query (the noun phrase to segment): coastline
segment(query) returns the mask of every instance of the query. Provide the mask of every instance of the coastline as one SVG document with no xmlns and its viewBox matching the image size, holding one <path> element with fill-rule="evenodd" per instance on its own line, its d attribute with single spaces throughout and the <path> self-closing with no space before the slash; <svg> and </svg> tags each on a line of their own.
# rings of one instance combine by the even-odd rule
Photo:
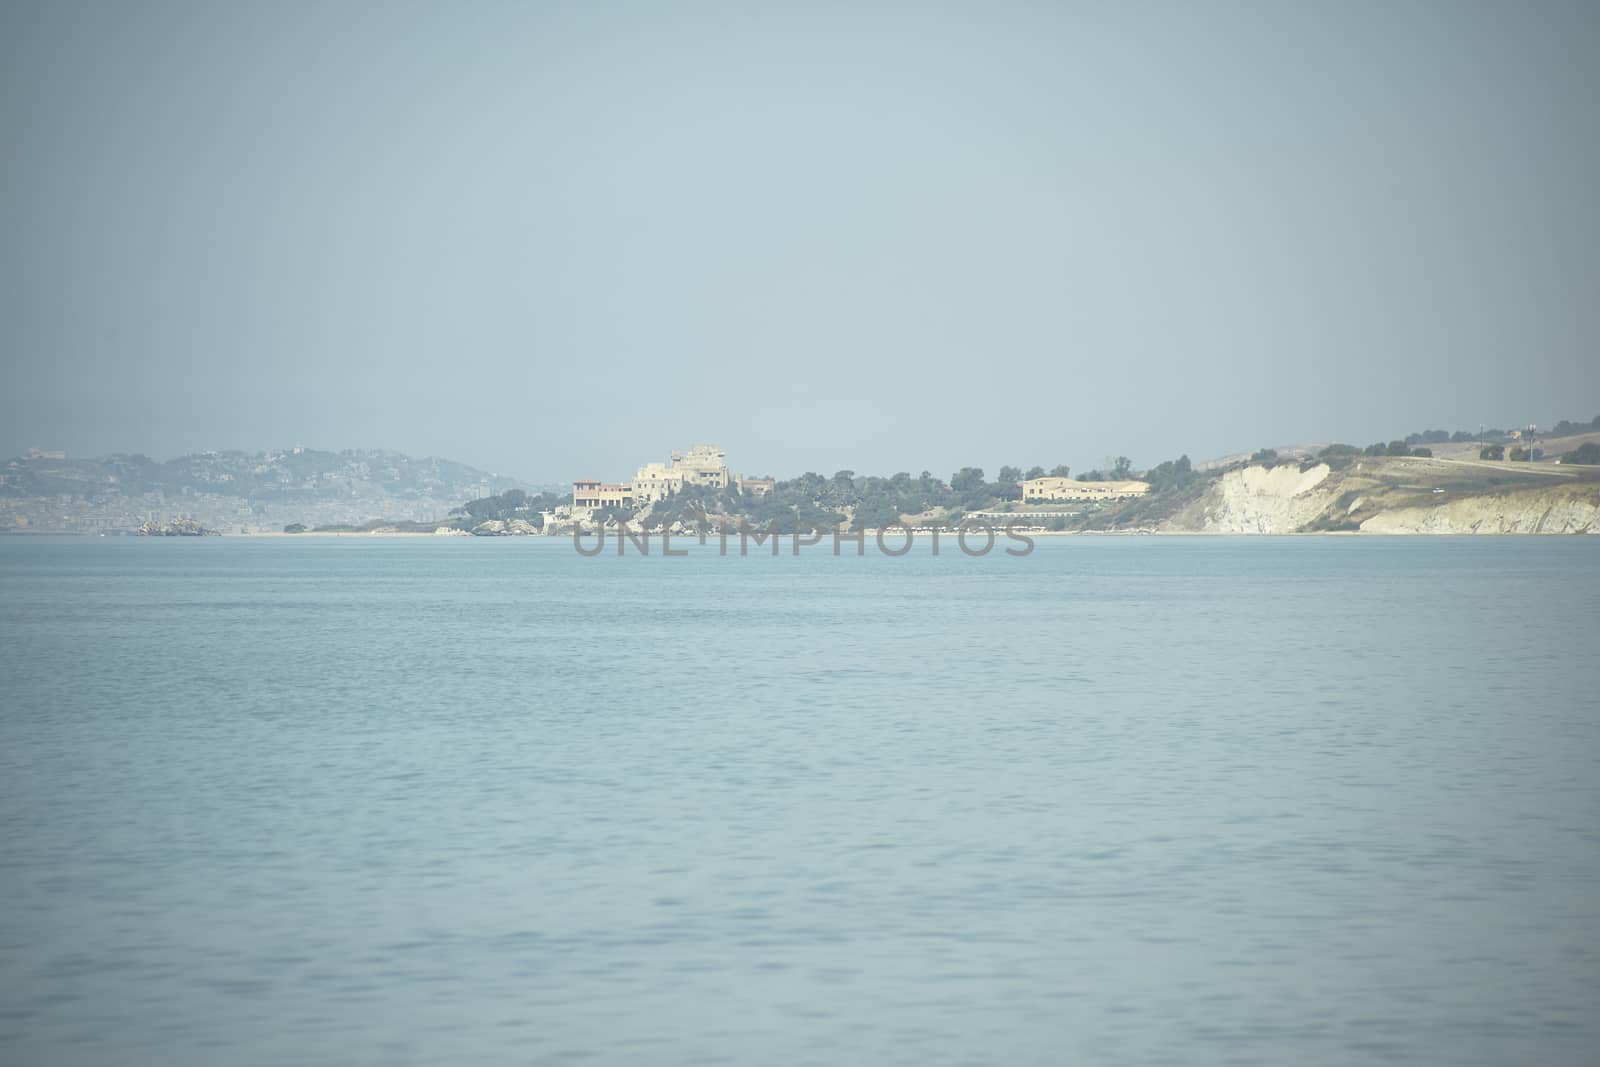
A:
<svg viewBox="0 0 1600 1067">
<path fill-rule="evenodd" d="M 1465 533 L 1454 531 L 1383 531 L 1339 530 L 1250 532 L 1219 530 L 1182 530 L 1123 529 L 1119 530 L 1018 530 L 1016 535 L 1032 538 L 1156 537 L 1163 538 L 1230 538 L 1239 539 L 1345 537 L 1368 538 L 1405 537 L 1582 537 L 1595 535 L 1582 533 L 1487 532 Z M 20 538 L 41 537 L 93 539 L 106 538 L 138 540 L 271 539 L 296 540 L 321 539 L 388 539 L 397 538 L 447 541 L 468 538 L 490 541 L 506 540 L 557 541 L 571 539 L 569 534 L 501 535 L 478 537 L 466 532 L 445 535 L 411 531 L 336 531 L 293 533 L 278 531 L 215 533 L 200 537 L 145 535 L 127 532 L 95 533 L 76 531 L 9 530 L 0 536 Z M 887 528 L 885 537 L 902 537 L 902 530 Z M 869 538 L 875 538 L 880 531 L 870 528 L 862 532 Z M 942 530 L 941 537 L 955 538 L 955 530 Z M 995 526 L 996 535 L 1004 536 L 1005 527 Z M 928 535 L 925 531 L 918 534 L 919 539 Z"/>
</svg>

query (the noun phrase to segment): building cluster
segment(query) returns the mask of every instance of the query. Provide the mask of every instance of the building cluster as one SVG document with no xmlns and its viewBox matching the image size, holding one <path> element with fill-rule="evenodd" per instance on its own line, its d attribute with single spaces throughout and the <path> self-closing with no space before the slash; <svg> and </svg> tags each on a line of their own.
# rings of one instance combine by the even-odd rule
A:
<svg viewBox="0 0 1600 1067">
<path fill-rule="evenodd" d="M 610 508 L 628 511 L 645 508 L 688 487 L 699 487 L 717 490 L 733 487 L 742 492 L 757 495 L 769 495 L 775 487 L 775 479 L 746 477 L 728 469 L 724 448 L 712 445 L 696 445 L 687 452 L 672 452 L 667 462 L 650 462 L 638 468 L 632 481 L 624 483 L 608 483 L 595 480 L 578 480 L 573 483 L 572 511 L 575 517 L 585 517 L 585 513 Z"/>
<path fill-rule="evenodd" d="M 1133 480 L 1088 482 L 1062 477 L 1041 477 L 1024 481 L 1021 486 L 1023 503 L 1032 504 L 1063 501 L 1102 501 L 1128 499 L 1146 494 L 1150 488 L 1149 483 Z"/>
</svg>

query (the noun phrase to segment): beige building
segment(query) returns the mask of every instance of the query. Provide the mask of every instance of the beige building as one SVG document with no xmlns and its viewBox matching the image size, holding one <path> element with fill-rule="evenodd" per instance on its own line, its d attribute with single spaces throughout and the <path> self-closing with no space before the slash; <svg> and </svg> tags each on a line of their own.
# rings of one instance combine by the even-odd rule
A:
<svg viewBox="0 0 1600 1067">
<path fill-rule="evenodd" d="M 573 500 L 573 509 L 593 509 L 610 507 L 631 510 L 634 503 L 634 495 L 631 485 L 607 483 L 593 480 L 574 481 Z"/>
<path fill-rule="evenodd" d="M 683 473 L 664 463 L 650 463 L 638 469 L 632 484 L 635 501 L 642 507 L 649 505 L 681 490 L 684 484 Z"/>
<path fill-rule="evenodd" d="M 719 489 L 738 482 L 739 476 L 728 470 L 724 448 L 712 445 L 695 445 L 687 453 L 672 452 L 667 463 L 649 463 L 637 470 L 633 483 L 634 500 L 642 507 L 681 491 L 685 486 L 698 486 Z"/>
<path fill-rule="evenodd" d="M 1021 485 L 1023 503 L 1028 504 L 1061 501 L 1087 501 L 1127 499 L 1143 495 L 1149 491 L 1149 484 L 1141 481 L 1122 481 L 1084 482 L 1069 478 L 1055 477 L 1042 477 L 1025 481 Z"/>
<path fill-rule="evenodd" d="M 574 482 L 573 509 L 605 507 L 645 508 L 690 486 L 720 489 L 734 486 L 757 495 L 770 494 L 776 486 L 772 478 L 744 478 L 727 467 L 725 449 L 714 445 L 695 445 L 687 452 L 673 452 L 666 463 L 652 462 L 639 467 L 632 482 L 625 485 L 611 485 L 594 481 Z"/>
<path fill-rule="evenodd" d="M 741 491 L 756 496 L 764 496 L 771 495 L 775 489 L 775 479 L 770 477 L 764 478 L 738 478 L 737 483 Z"/>
<path fill-rule="evenodd" d="M 674 452 L 671 456 L 671 466 L 683 474 L 683 484 L 703 486 L 713 488 L 726 488 L 730 483 L 730 473 L 726 463 L 725 451 L 720 447 L 709 445 L 694 445 L 687 454 Z"/>
</svg>

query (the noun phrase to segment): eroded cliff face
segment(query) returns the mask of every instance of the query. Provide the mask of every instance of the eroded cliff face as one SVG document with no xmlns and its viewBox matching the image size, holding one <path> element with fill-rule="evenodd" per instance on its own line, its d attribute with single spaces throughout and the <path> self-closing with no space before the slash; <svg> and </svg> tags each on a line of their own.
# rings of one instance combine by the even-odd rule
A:
<svg viewBox="0 0 1600 1067">
<path fill-rule="evenodd" d="M 1565 487 L 1558 489 L 1529 491 L 1498 496 L 1486 495 L 1453 500 L 1431 507 L 1403 507 L 1380 511 L 1360 523 L 1360 530 L 1365 533 L 1458 535 L 1479 534 L 1600 534 L 1600 499 L 1573 493 Z"/>
<path fill-rule="evenodd" d="M 1316 531 L 1340 531 L 1385 534 L 1600 534 L 1600 482 L 1587 475 L 1541 475 L 1410 458 L 1361 459 L 1336 471 L 1321 463 L 1302 471 L 1297 465 L 1255 466 L 1227 471 L 1198 498 L 1159 527 L 1166 531 L 1232 534 L 1282 534 Z M 1522 478 L 1521 485 L 1493 484 L 1496 479 Z"/>
<path fill-rule="evenodd" d="M 1325 463 L 1303 471 L 1293 464 L 1271 467 L 1253 466 L 1227 472 L 1203 498 L 1174 519 L 1174 528 L 1213 533 L 1279 534 L 1296 532 L 1319 517 L 1333 505 L 1336 494 L 1328 488 L 1330 469 Z"/>
</svg>

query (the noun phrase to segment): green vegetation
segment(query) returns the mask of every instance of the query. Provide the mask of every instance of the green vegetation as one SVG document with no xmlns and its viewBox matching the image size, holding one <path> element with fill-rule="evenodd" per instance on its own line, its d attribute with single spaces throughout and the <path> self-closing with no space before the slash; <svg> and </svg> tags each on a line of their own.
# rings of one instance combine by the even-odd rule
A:
<svg viewBox="0 0 1600 1067">
<path fill-rule="evenodd" d="M 1404 443 L 1409 446 L 1449 443 L 1468 443 L 1481 440 L 1485 445 L 1492 443 L 1506 444 L 1510 438 L 1508 432 L 1497 427 L 1478 431 L 1462 430 L 1451 432 L 1435 429 L 1412 433 L 1406 436 Z M 1559 437 L 1600 430 L 1600 415 L 1587 422 L 1574 422 L 1564 419 L 1559 421 L 1549 432 L 1549 436 Z"/>
<path fill-rule="evenodd" d="M 1203 476 L 1192 470 L 1192 463 L 1185 453 L 1175 460 L 1165 461 L 1148 471 L 1145 478 L 1151 486 L 1151 493 L 1162 493 L 1185 489 L 1192 485 Z"/>
<path fill-rule="evenodd" d="M 630 513 L 607 508 L 596 517 L 656 528 L 678 524 L 745 522 L 762 531 L 775 524 L 781 532 L 823 530 L 846 524 L 855 529 L 880 528 L 898 523 L 954 526 L 976 512 L 1014 512 L 1020 519 L 1034 510 L 1019 507 L 1022 481 L 1047 476 L 1071 478 L 1071 468 L 1064 464 L 1050 467 L 1003 465 L 992 480 L 980 466 L 963 466 L 942 480 L 924 469 L 918 476 L 904 471 L 885 477 L 842 469 L 829 476 L 814 471 L 776 482 L 770 495 L 744 494 L 734 488 L 689 487 L 647 509 Z M 1161 522 L 1197 499 L 1224 471 L 1196 471 L 1188 455 L 1180 455 L 1137 475 L 1128 456 L 1108 456 L 1101 467 L 1078 475 L 1081 481 L 1110 481 L 1140 477 L 1151 485 L 1150 493 L 1132 500 L 1075 504 L 1071 514 L 1043 514 L 1035 520 L 1050 529 L 1111 529 Z M 523 519 L 540 526 L 539 512 L 570 503 L 570 496 L 553 494 L 533 496 L 515 490 L 465 503 L 451 513 L 456 525 L 468 529 L 482 521 Z M 1431 430 L 1402 439 L 1378 442 L 1363 449 L 1344 443 L 1332 443 L 1301 463 L 1302 469 L 1321 459 L 1339 467 L 1356 456 L 1432 457 L 1431 443 L 1478 440 L 1478 433 Z M 1254 451 L 1248 462 L 1270 467 L 1290 462 L 1272 448 Z M 1600 462 L 1593 449 L 1573 452 L 1568 462 Z M 1484 459 L 1501 458 L 1504 449 L 1498 442 L 1483 449 Z"/>
<path fill-rule="evenodd" d="M 476 499 L 451 510 L 450 514 L 456 521 L 450 524 L 466 530 L 489 520 L 509 521 L 513 519 L 525 519 L 537 528 L 542 526 L 541 511 L 553 509 L 560 505 L 570 503 L 570 496 L 547 493 L 531 495 L 520 489 L 512 489 L 497 495 Z"/>
<path fill-rule="evenodd" d="M 307 532 L 308 527 L 305 524 L 296 522 L 284 526 L 283 532 L 287 534 L 297 534 Z"/>
<path fill-rule="evenodd" d="M 1600 465 L 1600 443 L 1590 441 L 1564 454 L 1561 458 L 1562 464 Z"/>
<path fill-rule="evenodd" d="M 1600 431 L 1600 414 L 1587 423 L 1573 423 L 1564 419 L 1558 422 L 1551 430 L 1551 436 L 1564 436 L 1593 431 Z"/>
<path fill-rule="evenodd" d="M 1395 440 L 1385 444 L 1380 442 L 1370 446 L 1363 452 L 1367 456 L 1385 456 L 1396 457 L 1417 456 L 1432 457 L 1432 449 L 1424 448 L 1414 448 L 1405 441 Z"/>
<path fill-rule="evenodd" d="M 1028 470 L 1007 464 L 992 481 L 979 466 L 962 467 L 943 481 L 926 470 L 915 476 L 903 471 L 885 478 L 841 469 L 830 477 L 813 472 L 777 482 L 769 495 L 744 494 L 732 487 L 723 490 L 690 486 L 634 515 L 611 510 L 596 513 L 602 520 L 622 520 L 653 529 L 679 524 L 745 522 L 762 531 L 775 524 L 781 533 L 830 529 L 847 523 L 852 529 L 881 528 L 902 522 L 953 527 L 975 511 L 1012 511 L 1021 498 L 1020 483 L 1028 477 L 1043 477 L 1042 465 Z M 528 497 L 515 491 L 467 503 L 453 512 L 466 527 L 488 519 L 526 518 L 538 524 L 537 511 L 571 499 Z M 1209 477 L 1194 471 L 1187 455 L 1157 466 L 1145 476 L 1152 482 L 1152 496 L 1162 496 L 1167 503 L 1191 490 L 1196 492 Z M 1123 502 L 1084 504 L 1081 518 L 1056 515 L 1037 520 L 1059 530 L 1100 521 L 1123 508 Z M 1116 456 L 1108 461 L 1108 476 L 1134 476 L 1129 458 Z M 1068 466 L 1055 467 L 1054 476 L 1071 477 Z"/>
<path fill-rule="evenodd" d="M 1480 449 L 1479 456 L 1480 460 L 1487 460 L 1498 461 L 1503 459 L 1505 454 L 1505 447 L 1500 444 L 1486 445 Z"/>
</svg>

